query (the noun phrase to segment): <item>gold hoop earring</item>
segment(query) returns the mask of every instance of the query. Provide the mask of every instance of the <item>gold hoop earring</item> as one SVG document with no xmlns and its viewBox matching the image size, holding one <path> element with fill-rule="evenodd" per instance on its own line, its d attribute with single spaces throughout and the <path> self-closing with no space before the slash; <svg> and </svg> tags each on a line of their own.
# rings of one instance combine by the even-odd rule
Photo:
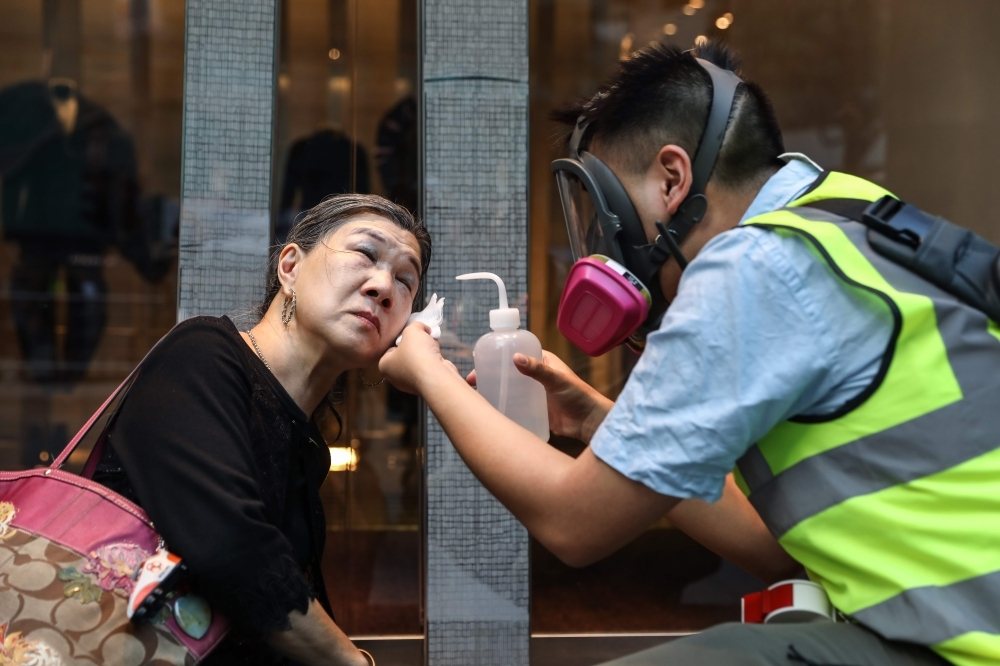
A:
<svg viewBox="0 0 1000 666">
<path fill-rule="evenodd" d="M 286 326 L 290 323 L 294 315 L 296 306 L 296 295 L 293 289 L 291 297 L 286 296 L 282 307 L 281 318 L 282 324 Z"/>
<path fill-rule="evenodd" d="M 385 380 L 384 375 L 377 383 L 371 383 L 366 380 L 363 373 L 363 370 L 359 370 L 359 374 L 361 382 L 364 386 L 370 388 L 374 388 L 380 386 Z"/>
</svg>

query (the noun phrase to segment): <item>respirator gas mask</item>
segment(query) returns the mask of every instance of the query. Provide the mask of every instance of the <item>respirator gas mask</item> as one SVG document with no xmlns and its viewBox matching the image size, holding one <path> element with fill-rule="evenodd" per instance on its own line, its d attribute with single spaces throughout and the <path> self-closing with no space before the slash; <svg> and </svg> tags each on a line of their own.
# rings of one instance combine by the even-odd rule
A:
<svg viewBox="0 0 1000 666">
<path fill-rule="evenodd" d="M 634 350 L 642 351 L 647 334 L 657 328 L 669 304 L 662 292 L 658 273 L 671 256 L 683 270 L 688 264 L 679 246 L 696 223 L 704 216 L 707 206 L 704 191 L 721 148 L 736 91 L 742 81 L 732 72 L 723 70 L 704 60 L 695 60 L 711 76 L 712 99 L 707 123 L 692 164 L 693 180 L 691 190 L 668 224 L 656 223 L 660 235 L 649 244 L 644 229 L 626 190 L 610 168 L 583 148 L 590 110 L 604 95 L 598 93 L 578 120 L 570 140 L 570 157 L 554 161 L 550 167 L 556 179 L 575 263 L 570 269 L 559 307 L 557 325 L 564 336 L 590 356 L 598 356 L 627 341 Z"/>
</svg>

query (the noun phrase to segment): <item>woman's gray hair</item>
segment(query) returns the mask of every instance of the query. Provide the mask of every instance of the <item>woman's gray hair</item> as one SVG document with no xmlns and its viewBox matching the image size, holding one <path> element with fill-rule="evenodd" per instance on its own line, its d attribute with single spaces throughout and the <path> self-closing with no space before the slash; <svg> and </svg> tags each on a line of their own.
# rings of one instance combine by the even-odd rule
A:
<svg viewBox="0 0 1000 666">
<path fill-rule="evenodd" d="M 269 258 L 265 297 L 256 309 L 256 314 L 262 318 L 281 289 L 277 273 L 278 256 L 288 244 L 296 244 L 307 253 L 330 234 L 358 215 L 371 214 L 384 218 L 404 230 L 414 234 L 420 248 L 422 277 L 426 273 L 431 257 L 432 244 L 430 236 L 424 224 L 405 208 L 378 195 L 364 194 L 342 194 L 329 196 L 310 210 L 291 229 L 284 244 L 273 248 Z"/>
</svg>

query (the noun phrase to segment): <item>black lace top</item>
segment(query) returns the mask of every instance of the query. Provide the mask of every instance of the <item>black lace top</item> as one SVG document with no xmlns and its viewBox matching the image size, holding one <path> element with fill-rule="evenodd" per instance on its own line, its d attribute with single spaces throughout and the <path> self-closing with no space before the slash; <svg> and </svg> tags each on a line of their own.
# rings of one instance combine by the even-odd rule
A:
<svg viewBox="0 0 1000 666">
<path fill-rule="evenodd" d="M 143 507 L 170 549 L 187 563 L 194 588 L 230 619 L 235 631 L 204 664 L 289 664 L 263 643 L 271 630 L 288 628 L 288 614 L 293 608 L 305 612 L 311 599 L 317 598 L 330 613 L 320 569 L 326 526 L 318 491 L 330 467 L 329 451 L 316 427 L 242 339 L 230 319 L 201 316 L 186 321 L 174 329 L 145 362 L 121 406 L 94 479 Z"/>
</svg>

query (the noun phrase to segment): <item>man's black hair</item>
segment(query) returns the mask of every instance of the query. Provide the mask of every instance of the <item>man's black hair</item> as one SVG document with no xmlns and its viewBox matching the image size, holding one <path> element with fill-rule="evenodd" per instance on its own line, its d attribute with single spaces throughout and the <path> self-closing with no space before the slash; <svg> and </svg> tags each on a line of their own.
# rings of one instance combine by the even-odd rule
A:
<svg viewBox="0 0 1000 666">
<path fill-rule="evenodd" d="M 641 49 L 622 62 L 603 89 L 605 95 L 588 110 L 589 123 L 583 146 L 589 144 L 614 167 L 633 173 L 644 173 L 663 145 L 674 144 L 683 148 L 693 160 L 707 122 L 711 93 L 711 78 L 692 55 L 735 73 L 739 64 L 736 53 L 721 43 L 708 42 L 691 53 L 670 45 L 654 44 Z M 728 189 L 741 189 L 760 184 L 783 164 L 778 157 L 784 150 L 781 132 L 772 105 L 759 85 L 744 80 L 736 95 L 724 143 L 711 179 Z M 583 98 L 554 112 L 552 120 L 573 127 L 590 99 Z"/>
</svg>

